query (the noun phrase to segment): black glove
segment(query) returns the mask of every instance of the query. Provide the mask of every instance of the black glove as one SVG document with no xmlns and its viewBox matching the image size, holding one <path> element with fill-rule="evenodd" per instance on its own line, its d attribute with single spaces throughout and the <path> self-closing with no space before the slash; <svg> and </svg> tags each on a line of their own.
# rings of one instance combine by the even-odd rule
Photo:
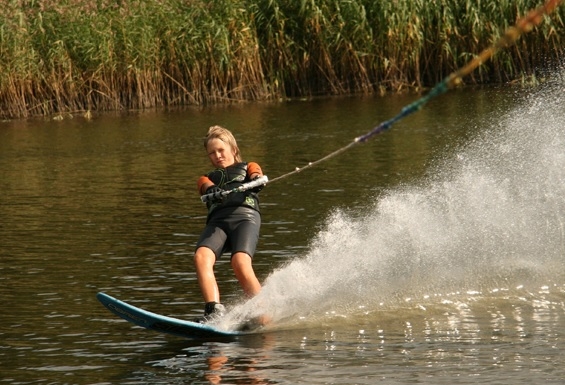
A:
<svg viewBox="0 0 565 385">
<path fill-rule="evenodd" d="M 219 187 L 215 185 L 211 185 L 213 186 L 208 187 L 205 192 L 205 195 L 212 194 L 218 194 L 224 191 L 224 190 Z M 216 196 L 218 197 L 214 196 L 214 197 L 210 199 L 211 201 L 218 202 L 222 200 L 224 198 L 220 195 Z"/>
<path fill-rule="evenodd" d="M 266 186 L 263 184 L 260 185 L 255 187 L 254 188 L 250 190 L 255 193 L 258 193 Z M 262 176 L 256 176 L 256 177 L 251 180 L 254 181 L 260 178 Z"/>
</svg>

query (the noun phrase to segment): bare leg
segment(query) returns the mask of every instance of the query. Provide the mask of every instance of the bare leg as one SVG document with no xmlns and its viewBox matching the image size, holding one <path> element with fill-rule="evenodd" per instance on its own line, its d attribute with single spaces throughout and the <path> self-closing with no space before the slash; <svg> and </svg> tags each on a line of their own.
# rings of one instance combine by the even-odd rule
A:
<svg viewBox="0 0 565 385">
<path fill-rule="evenodd" d="M 231 261 L 231 264 L 235 274 L 246 295 L 251 298 L 257 295 L 261 290 L 261 285 L 256 276 L 252 267 L 252 259 L 248 254 L 241 252 L 234 254 Z M 271 318 L 267 315 L 261 315 L 253 321 L 260 325 L 265 325 L 271 322 Z"/>
<path fill-rule="evenodd" d="M 231 263 L 232 268 L 244 292 L 248 297 L 252 297 L 258 294 L 261 290 L 261 285 L 256 276 L 252 267 L 252 259 L 247 253 L 241 252 L 237 252 L 232 256 Z"/>
<path fill-rule="evenodd" d="M 199 247 L 196 251 L 194 259 L 198 282 L 205 302 L 220 302 L 220 295 L 213 268 L 216 258 L 212 250 L 206 247 Z"/>
</svg>

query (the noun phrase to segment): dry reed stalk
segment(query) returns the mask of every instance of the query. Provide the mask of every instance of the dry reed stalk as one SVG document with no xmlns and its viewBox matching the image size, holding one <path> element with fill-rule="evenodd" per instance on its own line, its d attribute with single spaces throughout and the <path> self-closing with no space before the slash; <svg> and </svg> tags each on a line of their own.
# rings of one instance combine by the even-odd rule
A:
<svg viewBox="0 0 565 385">
<path fill-rule="evenodd" d="M 421 89 L 434 84 L 461 66 L 494 41 L 513 23 L 542 0 L 401 0 L 380 2 L 365 0 L 284 1 L 280 0 L 219 0 L 212 2 L 201 0 L 125 0 L 118 3 L 110 0 L 11 0 L 0 5 L 0 117 L 7 118 L 76 111 L 133 109 L 189 104 L 199 104 L 243 100 L 255 100 L 324 94 L 368 93 L 409 88 Z M 535 75 L 537 67 L 561 58 L 565 34 L 564 9 L 558 9 L 537 31 L 523 37 L 519 44 L 502 52 L 465 80 L 470 83 L 504 82 Z"/>
</svg>

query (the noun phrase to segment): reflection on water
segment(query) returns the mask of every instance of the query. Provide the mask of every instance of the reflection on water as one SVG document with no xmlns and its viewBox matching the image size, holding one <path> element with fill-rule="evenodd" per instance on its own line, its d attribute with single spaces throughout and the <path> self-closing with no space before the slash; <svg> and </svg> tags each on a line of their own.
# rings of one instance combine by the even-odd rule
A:
<svg viewBox="0 0 565 385">
<path fill-rule="evenodd" d="M 412 99 L 409 95 L 380 98 L 343 98 L 279 104 L 257 104 L 97 117 L 93 120 L 3 122 L 0 126 L 0 294 L 4 310 L 0 316 L 0 361 L 3 383 L 91 384 L 96 383 L 286 384 L 467 383 L 478 381 L 505 384 L 562 383 L 565 378 L 563 348 L 565 290 L 563 276 L 563 132 L 562 93 L 550 88 L 523 99 L 509 89 L 459 90 L 430 105 L 389 132 L 326 163 L 266 187 L 262 193 L 264 225 L 255 262 L 258 275 L 267 282 L 263 294 L 251 302 L 241 302 L 241 293 L 225 258 L 217 263 L 223 301 L 235 308 L 232 318 L 254 311 L 256 302 L 273 313 L 279 322 L 257 335 L 228 344 L 192 342 L 139 329 L 113 316 L 97 303 L 94 295 L 100 290 L 152 311 L 178 317 L 194 317 L 203 308 L 190 258 L 206 214 L 195 190 L 195 178 L 209 168 L 201 140 L 208 126 L 221 123 L 235 131 L 245 158 L 258 161 L 271 179 L 325 156 L 395 113 Z"/>
<path fill-rule="evenodd" d="M 270 334 L 247 336 L 237 343 L 232 344 L 208 343 L 203 346 L 196 346 L 184 348 L 174 357 L 149 362 L 153 367 L 166 369 L 168 373 L 182 377 L 183 374 L 192 373 L 191 377 L 197 381 L 202 380 L 206 383 L 214 384 L 227 383 L 264 384 L 278 383 L 263 377 L 272 357 L 272 352 L 275 342 L 275 336 Z"/>
</svg>

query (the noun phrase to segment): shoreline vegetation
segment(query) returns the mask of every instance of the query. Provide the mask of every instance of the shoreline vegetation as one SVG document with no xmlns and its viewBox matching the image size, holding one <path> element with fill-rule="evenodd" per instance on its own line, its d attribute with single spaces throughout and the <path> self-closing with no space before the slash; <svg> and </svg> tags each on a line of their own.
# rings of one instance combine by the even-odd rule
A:
<svg viewBox="0 0 565 385">
<path fill-rule="evenodd" d="M 520 18 L 544 0 L 309 0 L 5 0 L 0 7 L 0 118 L 6 119 L 66 113 L 138 109 L 160 107 L 331 95 L 386 93 L 412 89 L 420 91 L 435 84 L 489 46 Z M 521 37 L 516 45 L 503 50 L 464 80 L 466 84 L 502 83 L 539 76 L 536 72 L 563 60 L 565 44 L 565 7 L 560 7 L 537 28 Z"/>
</svg>

